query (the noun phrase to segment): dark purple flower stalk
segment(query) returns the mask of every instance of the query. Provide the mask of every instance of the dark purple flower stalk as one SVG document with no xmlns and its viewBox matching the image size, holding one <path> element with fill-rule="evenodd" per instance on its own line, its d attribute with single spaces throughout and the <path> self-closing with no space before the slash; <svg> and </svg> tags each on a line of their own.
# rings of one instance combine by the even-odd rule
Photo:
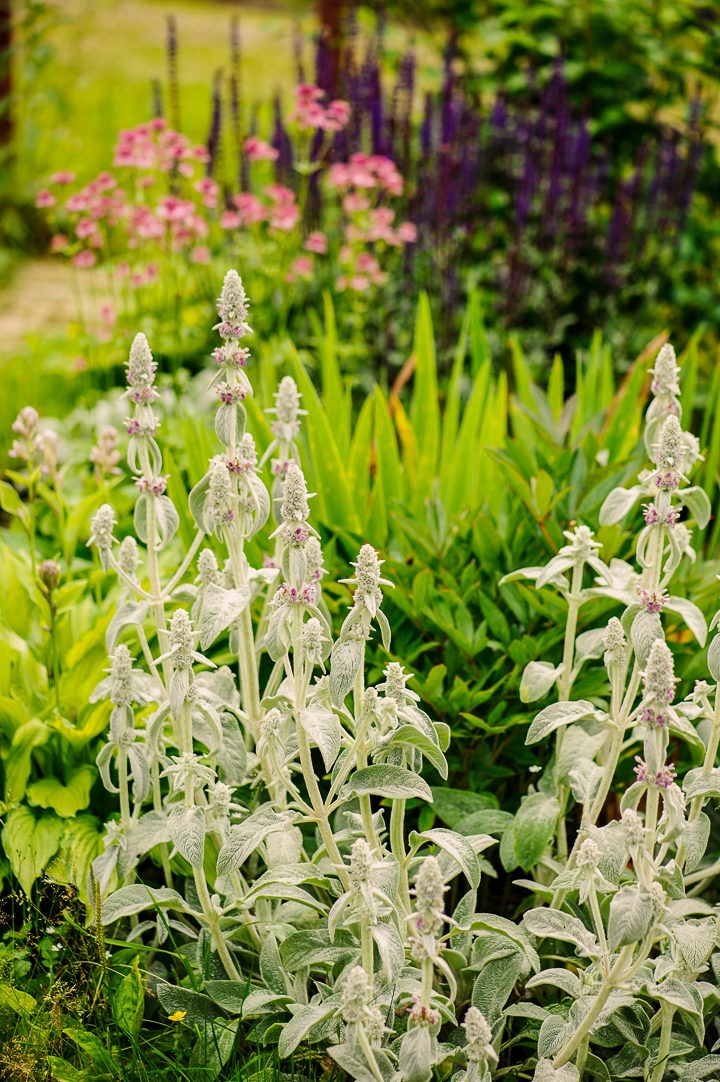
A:
<svg viewBox="0 0 720 1082">
<path fill-rule="evenodd" d="M 215 73 L 212 92 L 211 122 L 206 143 L 209 157 L 207 164 L 207 176 L 218 176 L 221 153 L 222 129 L 222 86 L 223 76 L 222 69 L 218 69 Z"/>
<path fill-rule="evenodd" d="M 178 54 L 179 45 L 176 19 L 171 14 L 167 19 L 167 36 L 166 40 L 169 102 L 169 120 L 172 127 L 176 130 L 181 130 L 180 96 L 179 85 Z"/>
</svg>

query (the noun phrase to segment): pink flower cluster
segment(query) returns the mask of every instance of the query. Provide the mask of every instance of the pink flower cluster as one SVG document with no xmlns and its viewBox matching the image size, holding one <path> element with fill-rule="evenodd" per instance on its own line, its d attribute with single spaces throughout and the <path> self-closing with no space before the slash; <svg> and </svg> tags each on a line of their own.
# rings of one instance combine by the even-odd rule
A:
<svg viewBox="0 0 720 1082">
<path fill-rule="evenodd" d="M 392 159 L 379 155 L 369 155 L 355 152 L 347 163 L 336 163 L 329 169 L 328 182 L 331 186 L 343 191 L 358 189 L 366 191 L 377 189 L 386 191 L 391 194 L 398 196 L 402 194 L 404 185 L 402 177 Z"/>
<path fill-rule="evenodd" d="M 301 129 L 310 130 L 320 130 L 330 132 L 339 132 L 347 126 L 352 112 L 349 103 L 341 99 L 334 100 L 325 105 L 324 101 L 326 97 L 325 92 L 318 87 L 310 84 L 301 84 L 295 88 L 295 109 L 291 116 L 291 120 L 297 123 Z"/>
<path fill-rule="evenodd" d="M 149 122 L 121 132 L 114 152 L 114 166 L 119 167 L 128 167 L 143 171 L 152 172 L 158 171 L 168 173 L 176 169 L 179 174 L 186 177 L 193 177 L 197 163 L 207 163 L 209 154 L 204 146 L 193 146 L 183 134 L 168 128 L 165 118 L 156 118 Z"/>
</svg>

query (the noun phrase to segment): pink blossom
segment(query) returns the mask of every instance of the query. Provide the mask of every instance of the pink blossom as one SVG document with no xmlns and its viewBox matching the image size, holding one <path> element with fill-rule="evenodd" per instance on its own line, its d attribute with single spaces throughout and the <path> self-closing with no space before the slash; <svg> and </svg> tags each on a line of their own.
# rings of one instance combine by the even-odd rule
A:
<svg viewBox="0 0 720 1082">
<path fill-rule="evenodd" d="M 325 113 L 325 118 L 324 129 L 328 131 L 335 132 L 343 130 L 347 125 L 349 121 L 351 113 L 351 108 L 349 102 L 339 99 L 330 102 Z"/>
<path fill-rule="evenodd" d="M 322 255 L 327 253 L 328 247 L 327 237 L 323 232 L 317 231 L 313 231 L 308 236 L 304 244 L 304 250 Z"/>
<path fill-rule="evenodd" d="M 88 363 L 87 359 L 81 356 L 79 356 L 74 359 L 73 366 L 76 371 L 85 371 L 88 367 Z"/>
<path fill-rule="evenodd" d="M 287 282 L 293 282 L 298 278 L 302 278 L 309 281 L 312 277 L 313 271 L 313 262 L 311 258 L 307 256 L 299 256 L 294 261 L 291 266 L 290 270 L 287 275 Z"/>
<path fill-rule="evenodd" d="M 220 225 L 222 229 L 229 230 L 237 228 L 241 225 L 241 218 L 240 214 L 234 211 L 225 211 L 220 218 Z"/>
<path fill-rule="evenodd" d="M 194 187 L 203 197 L 203 204 L 207 207 L 212 209 L 216 207 L 219 191 L 219 187 L 215 181 L 209 177 L 205 177 L 195 182 Z"/>
<path fill-rule="evenodd" d="M 91 219 L 83 218 L 77 222 L 75 231 L 78 238 L 85 239 L 94 235 L 97 231 L 97 223 Z"/>
<path fill-rule="evenodd" d="M 417 228 L 415 224 L 409 221 L 405 221 L 400 224 L 397 229 L 397 235 L 402 243 L 414 243 L 417 239 Z"/>
<path fill-rule="evenodd" d="M 94 253 L 88 250 L 82 250 L 75 255 L 72 261 L 75 266 L 81 269 L 88 269 L 94 267 L 97 261 L 97 259 Z"/>
<path fill-rule="evenodd" d="M 246 155 L 252 161 L 262 161 L 260 160 L 275 161 L 278 157 L 279 153 L 277 149 L 255 136 L 251 136 L 245 140 L 243 148 Z"/>
<path fill-rule="evenodd" d="M 56 234 L 52 236 L 50 248 L 53 253 L 65 251 L 68 245 L 68 239 L 66 235 L 62 234 Z"/>
<path fill-rule="evenodd" d="M 75 181 L 76 177 L 75 173 L 68 171 L 58 171 L 52 175 L 50 179 L 52 184 L 59 185 L 66 185 L 71 184 Z"/>
<path fill-rule="evenodd" d="M 192 250 L 190 257 L 193 262 L 200 264 L 209 264 L 211 261 L 211 254 L 210 249 L 206 246 L 198 246 Z"/>
<path fill-rule="evenodd" d="M 344 212 L 350 215 L 368 210 L 369 206 L 369 202 L 367 196 L 355 192 L 351 192 L 343 198 L 342 204 Z"/>
<path fill-rule="evenodd" d="M 266 217 L 266 210 L 259 198 L 251 193 L 243 192 L 233 197 L 233 202 L 237 208 L 242 224 L 247 225 L 263 221 Z"/>
<path fill-rule="evenodd" d="M 291 203 L 295 201 L 295 194 L 292 190 L 284 186 L 277 184 L 265 186 L 264 191 L 267 196 L 276 203 L 285 204 Z"/>
<path fill-rule="evenodd" d="M 106 303 L 100 306 L 100 317 L 102 321 L 111 326 L 114 326 L 117 320 L 117 315 L 114 308 L 111 304 Z"/>
<path fill-rule="evenodd" d="M 48 208 L 54 206 L 56 203 L 56 197 L 47 189 L 42 189 L 36 194 L 35 205 L 38 208 Z"/>
<path fill-rule="evenodd" d="M 76 213 L 86 211 L 89 205 L 89 196 L 84 190 L 70 196 L 66 202 L 65 207 L 69 213 Z"/>
<path fill-rule="evenodd" d="M 297 223 L 300 217 L 299 208 L 294 204 L 282 204 L 273 209 L 270 219 L 270 229 L 285 232 L 291 231 Z"/>
</svg>

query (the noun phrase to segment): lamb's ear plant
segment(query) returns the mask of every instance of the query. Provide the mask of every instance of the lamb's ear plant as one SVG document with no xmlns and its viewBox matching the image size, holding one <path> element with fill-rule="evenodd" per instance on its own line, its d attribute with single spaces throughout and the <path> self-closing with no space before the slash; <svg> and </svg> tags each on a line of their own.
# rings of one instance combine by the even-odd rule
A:
<svg viewBox="0 0 720 1082">
<path fill-rule="evenodd" d="M 718 870 L 704 864 L 711 823 L 702 806 L 720 791 L 715 763 L 720 733 L 717 689 L 701 680 L 683 700 L 678 694 L 673 655 L 664 635 L 663 611 L 681 619 L 703 647 L 708 629 L 696 605 L 668 593 L 672 577 L 683 559 L 693 559 L 690 528 L 681 518 L 683 508 L 701 529 L 711 516 L 707 497 L 687 479 L 700 454 L 697 439 L 681 429 L 678 372 L 673 347 L 664 346 L 656 360 L 644 439 L 653 463 L 632 488 L 612 491 L 601 509 L 601 524 L 617 523 L 643 501 L 636 553 L 639 570 L 614 559 L 607 568 L 596 555 L 599 547 L 588 527 L 578 526 L 568 536 L 569 544 L 543 568 L 527 568 L 518 574 L 533 578 L 538 588 L 557 588 L 567 601 L 566 637 L 561 665 L 533 664 L 526 671 L 522 687 L 528 702 L 557 689 L 558 701 L 542 710 L 529 725 L 527 744 L 554 738 L 555 749 L 534 793 L 526 797 L 504 843 L 508 864 L 527 850 L 522 831 L 533 830 L 535 879 L 524 884 L 547 903 L 524 912 L 523 928 L 540 942 L 552 941 L 552 962 L 557 964 L 563 943 L 575 948 L 562 967 L 544 968 L 526 983 L 526 993 L 543 987 L 544 1008 L 508 1008 L 539 1021 L 536 1079 L 574 1082 L 581 1078 L 641 1077 L 656 1082 L 675 1074 L 689 1078 L 709 1077 L 717 1071 L 718 1056 L 704 1055 L 706 1019 L 718 1011 L 717 988 L 703 977 L 717 965 L 717 914 L 709 904 L 693 897 L 696 886 Z M 570 697 L 582 664 L 601 653 L 607 671 L 608 695 L 591 702 Z M 599 596 L 625 605 L 603 628 L 578 631 L 584 602 Z M 714 680 L 720 675 L 720 639 L 716 631 L 706 661 Z M 605 820 L 608 794 L 620 780 L 620 818 Z M 578 806 L 576 837 L 570 846 L 564 832 L 570 800 Z M 674 757 L 680 750 L 698 763 L 679 783 Z M 628 781 L 630 757 L 635 756 L 634 776 Z"/>
<path fill-rule="evenodd" d="M 120 578 L 121 601 L 108 633 L 110 675 L 95 694 L 112 700 L 110 737 L 98 760 L 104 782 L 119 797 L 119 815 L 107 828 L 107 848 L 94 864 L 104 925 L 128 921 L 126 936 L 152 951 L 172 937 L 184 964 L 157 987 L 163 1009 L 190 1025 L 209 1025 L 223 1048 L 229 1020 L 241 1017 L 248 1042 L 277 1043 L 280 1057 L 291 1056 L 302 1041 L 317 1045 L 357 1080 L 428 1082 L 436 1065 L 452 1060 L 467 1079 L 486 1079 L 496 1059 L 502 1009 L 515 981 L 539 966 L 526 932 L 492 916 L 475 914 L 483 851 L 495 841 L 468 822 L 462 830 L 409 830 L 408 808 L 433 799 L 421 772 L 427 766 L 446 778 L 449 730 L 423 713 L 402 666 L 390 660 L 377 686 L 366 683 L 366 648 L 375 635 L 389 651 L 392 630 L 383 611 L 382 561 L 372 546 L 363 545 L 353 566 L 350 606 L 336 640 L 322 595 L 322 550 L 295 441 L 302 411 L 296 385 L 284 378 L 276 395 L 272 447 L 272 498 L 262 480 L 242 401 L 253 391 L 245 371 L 248 304 L 240 278 L 230 271 L 220 294 L 216 432 L 223 447 L 189 497 L 198 536 L 185 554 L 178 553 L 177 515 L 167 496 L 153 410 L 155 365 L 142 335 L 134 343 L 128 370 L 135 416 L 129 420 L 131 468 L 139 474 L 135 530 L 146 552 L 131 538 L 116 542 L 113 511 L 103 506 L 93 519 L 91 540 L 105 569 Z M 269 567 L 251 568 L 245 543 L 263 530 L 272 512 L 277 525 L 268 528 Z M 487 994 L 499 940 L 509 973 Z M 234 665 L 217 667 L 209 656 L 220 638 Z M 448 886 L 463 881 L 451 913 L 446 911 Z"/>
</svg>

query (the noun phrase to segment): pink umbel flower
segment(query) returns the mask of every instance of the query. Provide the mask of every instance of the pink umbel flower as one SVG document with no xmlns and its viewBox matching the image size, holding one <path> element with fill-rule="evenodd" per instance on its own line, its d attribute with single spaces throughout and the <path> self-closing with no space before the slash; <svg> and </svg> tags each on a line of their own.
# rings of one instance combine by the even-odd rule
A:
<svg viewBox="0 0 720 1082">
<path fill-rule="evenodd" d="M 255 136 L 250 136 L 245 141 L 243 148 L 245 155 L 252 161 L 276 161 L 279 155 L 279 151 L 266 142 Z"/>
<path fill-rule="evenodd" d="M 89 269 L 95 266 L 97 262 L 97 258 L 95 254 L 88 250 L 82 250 L 75 255 L 72 261 L 75 266 L 81 269 Z"/>
<path fill-rule="evenodd" d="M 195 248 L 191 251 L 190 256 L 191 261 L 197 264 L 209 264 L 211 261 L 211 252 L 208 246 L 203 245 Z"/>
<path fill-rule="evenodd" d="M 73 183 L 76 178 L 76 174 L 73 172 L 67 170 L 55 172 L 50 178 L 50 182 L 55 185 L 68 185 Z"/>
<path fill-rule="evenodd" d="M 339 99 L 331 101 L 328 105 L 324 105 L 325 93 L 321 88 L 311 84 L 300 84 L 295 89 L 295 108 L 291 116 L 291 120 L 298 124 L 300 128 L 308 130 L 321 130 L 331 132 L 339 132 L 347 126 L 351 113 L 351 108 L 348 102 Z"/>
<path fill-rule="evenodd" d="M 35 206 L 40 209 L 45 209 L 54 206 L 57 202 L 55 197 L 47 188 L 39 190 L 35 199 Z"/>
<path fill-rule="evenodd" d="M 328 249 L 328 244 L 326 235 L 320 231 L 313 231 L 308 236 L 304 244 L 304 250 L 323 255 L 327 253 Z"/>
</svg>

